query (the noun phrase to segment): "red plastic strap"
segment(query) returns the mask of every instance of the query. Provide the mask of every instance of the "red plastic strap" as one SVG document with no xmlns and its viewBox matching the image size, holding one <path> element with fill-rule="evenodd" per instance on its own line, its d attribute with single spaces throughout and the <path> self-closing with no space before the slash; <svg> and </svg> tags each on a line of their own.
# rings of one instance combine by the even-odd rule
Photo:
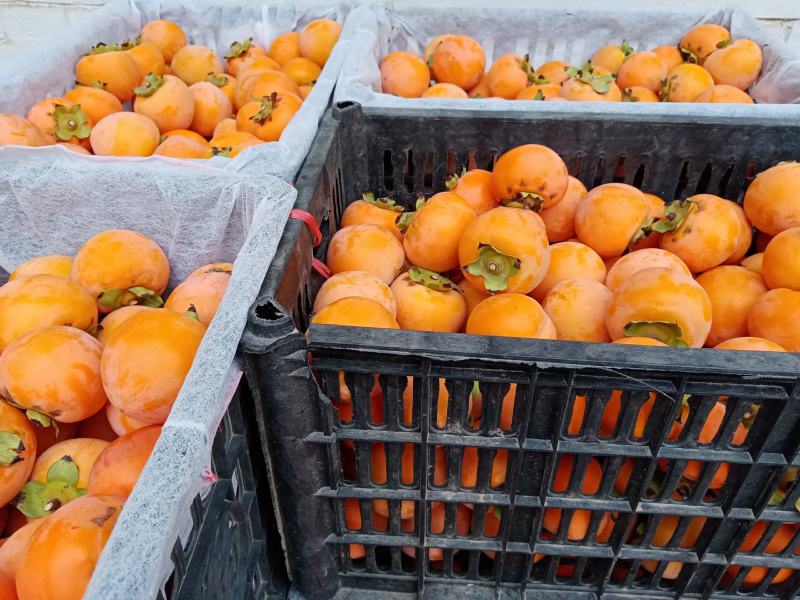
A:
<svg viewBox="0 0 800 600">
<path fill-rule="evenodd" d="M 308 227 L 312 234 L 314 239 L 313 244 L 315 248 L 321 244 L 323 238 L 322 233 L 318 226 L 314 217 L 309 212 L 299 209 L 292 209 L 289 216 L 290 218 L 304 221 Z"/>
<path fill-rule="evenodd" d="M 207 484 L 211 484 L 216 483 L 220 478 L 208 468 L 205 468 L 202 474 L 203 481 Z"/>
<path fill-rule="evenodd" d="M 330 270 L 327 265 L 315 257 L 312 257 L 312 268 L 324 278 L 329 279 L 332 274 Z"/>
</svg>

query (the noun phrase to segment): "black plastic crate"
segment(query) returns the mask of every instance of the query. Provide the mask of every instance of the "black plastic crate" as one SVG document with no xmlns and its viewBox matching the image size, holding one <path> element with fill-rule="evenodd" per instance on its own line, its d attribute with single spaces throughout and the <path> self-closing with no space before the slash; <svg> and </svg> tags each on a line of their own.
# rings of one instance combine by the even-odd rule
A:
<svg viewBox="0 0 800 600">
<path fill-rule="evenodd" d="M 752 176 L 777 162 L 800 158 L 800 122 L 779 127 L 761 122 L 600 116 L 589 113 L 577 121 L 536 114 L 367 109 L 353 104 L 337 106 L 325 119 L 297 182 L 299 208 L 313 213 L 323 233 L 324 243 L 314 251 L 312 235 L 301 222 L 290 221 L 249 319 L 242 345 L 292 582 L 306 598 L 331 598 L 341 589 L 382 596 L 580 598 L 689 597 L 793 597 L 800 587 L 798 571 L 772 584 L 782 566 L 800 570 L 800 533 L 777 556 L 760 542 L 748 551 L 738 551 L 756 520 L 800 522 L 794 503 L 800 495 L 800 485 L 784 474 L 800 464 L 800 355 L 641 347 L 307 325 L 314 296 L 323 280 L 312 268 L 312 256 L 322 259 L 345 206 L 368 190 L 411 206 L 418 195 L 443 191 L 446 178 L 464 166 L 490 168 L 499 153 L 523 143 L 543 143 L 561 154 L 573 174 L 590 187 L 611 181 L 629 182 L 669 200 L 705 191 L 740 201 Z M 698 434 L 709 410 L 720 397 L 727 397 L 724 419 L 711 443 L 698 443 Z M 615 390 L 622 407 L 613 433 L 600 436 L 599 421 Z M 385 483 L 376 483 L 370 474 L 371 451 L 382 442 L 387 466 Z M 655 396 L 642 438 L 633 438 L 633 425 L 641 406 Z M 468 417 L 470 392 L 477 381 L 482 397 L 480 426 Z M 448 393 L 447 421 L 441 428 L 434 417 L 441 384 Z M 343 392 L 351 395 L 353 419 L 340 421 L 338 410 Z M 681 436 L 667 439 L 672 422 L 685 411 L 689 407 Z M 760 584 L 745 584 L 752 565 L 767 566 Z M 459 504 L 472 506 L 471 521 L 459 534 Z M 571 423 L 576 397 L 586 406 L 581 425 Z M 361 525 L 348 521 L 344 503 L 360 508 Z M 738 426 L 746 418 L 753 422 L 744 441 L 734 437 Z M 432 528 L 433 512 L 444 506 L 444 523 Z M 506 461 L 505 478 L 493 474 L 495 460 Z M 566 482 L 558 467 L 561 460 L 573 461 Z M 514 397 L 514 410 L 502 411 L 508 394 Z M 488 510 L 499 522 L 487 530 Z M 402 474 L 405 453 L 412 472 Z M 372 408 L 378 393 L 384 410 Z M 689 468 L 695 481 L 681 481 Z M 373 506 L 382 500 L 382 516 Z"/>
<path fill-rule="evenodd" d="M 186 540 L 176 540 L 171 557 L 174 570 L 158 596 L 159 600 L 192 600 L 200 598 L 218 600 L 260 600 L 265 598 L 277 600 L 285 598 L 288 588 L 285 563 L 273 510 L 265 468 L 252 412 L 252 403 L 247 385 L 242 380 L 224 416 L 213 442 L 211 461 L 212 471 L 217 478 L 206 495 L 196 497 L 190 506 L 191 529 Z"/>
</svg>

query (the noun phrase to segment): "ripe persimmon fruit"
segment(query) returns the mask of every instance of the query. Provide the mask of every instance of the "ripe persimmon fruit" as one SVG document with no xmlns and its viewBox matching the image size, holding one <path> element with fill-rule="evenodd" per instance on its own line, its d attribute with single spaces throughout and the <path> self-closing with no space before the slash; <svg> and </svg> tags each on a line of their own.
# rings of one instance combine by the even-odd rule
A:
<svg viewBox="0 0 800 600">
<path fill-rule="evenodd" d="M 207 81 L 201 81 L 193 84 L 188 88 L 194 99 L 194 106 L 193 117 L 189 127 L 195 132 L 206 138 L 212 136 L 218 124 L 223 120 L 231 117 L 233 113 L 231 102 L 226 94 L 218 87 Z"/>
<path fill-rule="evenodd" d="M 209 73 L 225 72 L 222 61 L 214 51 L 207 47 L 199 45 L 185 45 L 176 51 L 169 64 L 175 76 L 181 79 L 187 86 L 204 80 Z"/>
<path fill-rule="evenodd" d="M 381 304 L 394 318 L 397 313 L 397 306 L 395 298 L 387 284 L 380 278 L 370 273 L 362 271 L 345 271 L 333 275 L 323 283 L 314 301 L 313 313 L 317 313 L 334 302 L 343 298 L 355 296 L 369 299 Z"/>
<path fill-rule="evenodd" d="M 727 103 L 750 104 L 754 103 L 753 99 L 744 91 L 734 86 L 722 84 L 716 84 L 702 92 L 695 100 L 695 102 L 702 103 Z"/>
<path fill-rule="evenodd" d="M 590 63 L 586 63 L 581 68 L 573 67 L 568 67 L 566 71 L 567 78 L 562 84 L 561 97 L 567 100 L 576 101 L 603 102 L 619 102 L 622 98 L 621 90 L 615 81 L 612 72 L 600 66 L 594 67 Z"/>
<path fill-rule="evenodd" d="M 247 102 L 239 110 L 236 117 L 237 130 L 250 133 L 263 141 L 275 141 L 279 140 L 283 131 L 300 108 L 303 100 L 295 94 L 272 92 L 270 96 L 266 96 L 260 101 Z"/>
<path fill-rule="evenodd" d="M 730 33 L 725 27 L 715 24 L 708 23 L 696 26 L 684 35 L 679 44 L 680 51 L 687 62 L 698 64 L 702 64 L 711 53 L 730 44 L 732 39 Z"/>
<path fill-rule="evenodd" d="M 658 55 L 650 51 L 642 51 L 629 55 L 619 68 L 616 80 L 617 84 L 620 88 L 629 88 L 635 86 L 643 87 L 655 93 L 659 92 L 668 74 L 667 66 Z"/>
<path fill-rule="evenodd" d="M 485 69 L 485 54 L 479 43 L 472 38 L 464 35 L 449 35 L 438 43 L 433 52 L 430 64 L 433 79 L 440 83 L 449 83 L 457 86 L 464 90 L 470 90 L 479 83 Z"/>
<path fill-rule="evenodd" d="M 181 48 L 186 45 L 187 39 L 185 34 L 181 27 L 172 21 L 164 20 L 153 20 L 145 24 L 142 28 L 140 36 L 142 41 L 152 43 L 160 50 L 166 63 L 170 63 L 176 52 Z"/>
<path fill-rule="evenodd" d="M 32 123 L 26 119 L 12 114 L 0 113 L 0 146 L 10 145 L 14 145 L 34 147 L 49 145 L 49 142 L 38 128 Z"/>
<path fill-rule="evenodd" d="M 768 291 L 757 300 L 750 310 L 748 317 L 748 330 L 751 336 L 764 338 L 777 344 L 791 352 L 800 352 L 800 322 L 795 318 L 800 308 L 800 292 L 783 288 L 779 288 Z"/>
<path fill-rule="evenodd" d="M 766 351 L 785 352 L 786 350 L 778 344 L 762 338 L 745 336 L 726 340 L 718 344 L 714 349 L 721 350 L 759 351 Z"/>
<path fill-rule="evenodd" d="M 535 210 L 548 209 L 558 204 L 566 194 L 569 183 L 568 170 L 562 159 L 553 151 L 547 147 L 535 144 L 528 144 L 513 148 L 499 157 L 492 172 L 492 188 L 495 196 L 504 205 L 531 207 Z"/>
<path fill-rule="evenodd" d="M 109 402 L 105 407 L 106 416 L 112 428 L 118 436 L 122 436 L 142 428 L 149 426 L 149 423 L 137 420 L 127 416 Z"/>
<path fill-rule="evenodd" d="M 88 489 L 90 494 L 94 495 L 107 494 L 119 496 L 126 498 L 130 495 L 137 480 L 155 446 L 161 431 L 161 426 L 150 426 L 138 430 L 114 440 L 99 453 L 88 477 Z"/>
<path fill-rule="evenodd" d="M 762 277 L 756 272 L 741 266 L 726 265 L 714 268 L 699 275 L 696 280 L 705 290 L 711 300 L 712 308 L 712 326 L 705 346 L 714 347 L 728 339 L 742 337 L 748 334 L 747 321 L 750 310 L 755 303 L 768 289 Z"/>
<path fill-rule="evenodd" d="M 796 291 L 800 291 L 800 266 L 797 259 L 800 254 L 800 227 L 793 227 L 783 231 L 772 238 L 763 254 L 762 271 L 764 280 L 770 289 L 785 288 Z"/>
<path fill-rule="evenodd" d="M 8 281 L 13 281 L 19 279 L 36 275 L 53 275 L 61 277 L 65 279 L 69 279 L 72 263 L 72 257 L 63 255 L 44 255 L 46 256 L 35 257 L 19 265 L 10 275 Z"/>
<path fill-rule="evenodd" d="M 662 99 L 671 102 L 695 102 L 699 95 L 714 86 L 714 80 L 710 73 L 698 64 L 684 63 L 673 68 L 668 74 L 661 92 Z"/>
<path fill-rule="evenodd" d="M 465 299 L 457 286 L 446 277 L 438 273 L 417 267 L 411 267 L 408 271 L 400 275 L 390 286 L 397 303 L 397 321 L 401 328 L 412 330 L 448 332 L 454 333 L 460 330 L 467 316 Z"/>
<path fill-rule="evenodd" d="M 152 73 L 145 77 L 142 85 L 134 90 L 136 96 L 133 107 L 135 112 L 149 117 L 158 127 L 161 133 L 178 129 L 184 129 L 190 126 L 194 117 L 195 103 L 194 96 L 186 84 L 176 76 L 170 75 L 159 76 Z"/>
<path fill-rule="evenodd" d="M 488 298 L 479 303 L 468 317 L 466 332 L 470 334 L 494 336 L 538 338 L 543 339 L 555 339 L 555 328 L 552 322 L 539 303 L 528 296 L 517 293 L 503 293 Z"/>
<path fill-rule="evenodd" d="M 327 256 L 327 264 L 333 274 L 349 271 L 365 271 L 373 274 L 388 284 L 393 281 L 402 268 L 405 258 L 402 245 L 390 231 L 373 224 L 358 224 L 339 229 L 330 241 Z"/>
<path fill-rule="evenodd" d="M 703 66 L 712 76 L 716 84 L 728 85 L 743 91 L 747 90 L 755 81 L 760 73 L 763 61 L 763 56 L 760 46 L 751 40 L 747 39 L 740 39 L 733 43 L 715 50 L 705 59 Z"/>
<path fill-rule="evenodd" d="M 624 41 L 620 45 L 612 44 L 603 47 L 593 54 L 590 60 L 593 65 L 603 67 L 616 77 L 626 59 L 633 55 L 633 48 Z"/>
<path fill-rule="evenodd" d="M 453 84 L 447 83 L 438 83 L 425 90 L 421 96 L 423 98 L 449 98 L 464 99 L 468 98 L 467 93 L 461 88 Z"/>
<path fill-rule="evenodd" d="M 545 276 L 539 284 L 530 294 L 535 299 L 540 302 L 558 284 L 568 280 L 587 279 L 603 283 L 606 277 L 606 267 L 599 255 L 588 246 L 577 242 L 561 242 L 550 246 L 550 259 L 548 268 Z"/>
<path fill-rule="evenodd" d="M 182 313 L 190 311 L 196 312 L 201 323 L 208 326 L 213 318 L 223 298 L 231 276 L 231 270 L 216 269 L 212 265 L 208 265 L 206 271 L 195 272 L 175 288 L 168 298 L 164 305 L 164 309 Z"/>
<path fill-rule="evenodd" d="M 376 198 L 373 193 L 368 192 L 363 194 L 361 198 L 349 204 L 342 215 L 340 222 L 340 228 L 361 224 L 372 224 L 382 227 L 391 232 L 402 242 L 403 235 L 397 225 L 397 219 L 404 211 L 403 207 L 390 198 Z"/>
<path fill-rule="evenodd" d="M 492 185 L 492 176 L 490 172 L 482 169 L 474 169 L 468 170 L 464 169 L 460 174 L 454 175 L 446 181 L 446 186 L 448 190 L 462 197 L 478 215 L 497 207 L 499 203 L 493 192 Z"/>
<path fill-rule="evenodd" d="M 134 96 L 133 89 L 139 84 L 141 75 L 137 64 L 132 57 L 119 46 L 109 46 L 102 44 L 97 44 L 90 52 L 79 59 L 76 65 L 76 82 L 81 85 L 90 86 L 97 85 L 116 96 L 121 103 L 129 102 Z"/>
<path fill-rule="evenodd" d="M 17 496 L 33 470 L 37 454 L 37 442 L 33 426 L 24 412 L 12 406 L 0 398 L 0 508 L 4 507 Z"/>
<path fill-rule="evenodd" d="M 64 98 L 74 105 L 80 105 L 83 111 L 92 123 L 98 123 L 101 119 L 110 114 L 123 111 L 123 107 L 118 98 L 105 89 L 81 85 L 79 85 L 65 93 Z"/>
<path fill-rule="evenodd" d="M 800 199 L 795 192 L 800 182 L 800 163 L 792 162 L 779 164 L 757 174 L 754 180 L 750 184 L 745 194 L 743 207 L 748 219 L 759 231 L 768 236 L 774 236 L 786 229 L 800 226 Z M 758 247 L 757 251 L 762 252 L 765 247 Z"/>
<path fill-rule="evenodd" d="M 93 151 L 96 155 L 109 156 L 151 156 L 160 143 L 160 134 L 158 126 L 152 119 L 139 113 L 126 111 L 113 113 L 106 116 L 93 127 L 90 136 L 90 143 Z"/>
<path fill-rule="evenodd" d="M 611 258 L 621 256 L 631 244 L 637 241 L 649 219 L 649 208 L 648 203 L 642 192 L 632 186 L 621 183 L 608 183 L 596 187 L 579 201 L 575 214 L 575 231 L 579 240 L 591 248 L 603 258 Z"/>
<path fill-rule="evenodd" d="M 339 38 L 342 28 L 340 24 L 330 19 L 319 19 L 311 22 L 303 28 L 299 35 L 298 42 L 299 49 L 303 57 L 311 60 L 320 67 L 324 67 L 335 45 Z"/>
<path fill-rule="evenodd" d="M 419 57 L 409 52 L 392 52 L 384 57 L 380 65 L 382 92 L 406 98 L 419 98 L 430 85 L 430 72 L 427 64 Z"/>
<path fill-rule="evenodd" d="M 267 57 L 267 52 L 263 47 L 253 43 L 253 37 L 240 41 L 235 41 L 230 44 L 228 53 L 225 56 L 227 66 L 227 70 L 232 76 L 236 76 L 240 67 L 244 60 L 248 58 L 260 56 Z"/>
<path fill-rule="evenodd" d="M 682 260 L 673 253 L 657 248 L 647 248 L 634 251 L 619 258 L 609 270 L 604 283 L 613 293 L 624 282 L 635 273 L 648 268 L 661 267 L 675 269 L 691 277 L 691 272 Z"/>
<path fill-rule="evenodd" d="M 281 67 L 286 64 L 289 60 L 302 56 L 299 42 L 300 36 L 300 32 L 287 32 L 276 37 L 271 44 L 268 50 L 268 56 L 277 62 Z"/>
<path fill-rule="evenodd" d="M 368 298 L 352 296 L 336 300 L 318 312 L 312 319 L 312 323 L 327 325 L 339 325 L 343 326 L 400 329 L 394 316 L 382 305 L 375 301 Z"/>
<path fill-rule="evenodd" d="M 659 56 L 667 67 L 668 71 L 677 66 L 683 62 L 683 58 L 679 49 L 673 45 L 662 45 L 652 49 L 652 52 Z"/>
<path fill-rule="evenodd" d="M 579 202 L 588 192 L 583 183 L 575 177 L 569 176 L 567 190 L 561 200 L 554 206 L 541 210 L 539 214 L 545 225 L 548 239 L 551 244 L 566 241 L 576 236 L 574 226 L 576 209 Z"/>
<path fill-rule="evenodd" d="M 560 282 L 551 289 L 542 300 L 542 307 L 555 324 L 558 339 L 598 343 L 610 341 L 605 322 L 605 315 L 613 294 L 598 280 L 584 279 L 570 279 Z"/>
</svg>

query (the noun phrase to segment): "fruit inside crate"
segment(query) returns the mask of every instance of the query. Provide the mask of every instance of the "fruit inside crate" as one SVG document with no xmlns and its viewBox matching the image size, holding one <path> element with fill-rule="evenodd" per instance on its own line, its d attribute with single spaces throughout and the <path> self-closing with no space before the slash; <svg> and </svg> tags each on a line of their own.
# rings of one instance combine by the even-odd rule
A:
<svg viewBox="0 0 800 600">
<path fill-rule="evenodd" d="M 307 440 L 301 455 L 319 459 L 307 480 L 327 521 L 315 514 L 312 524 L 291 487 L 276 490 L 294 582 L 310 593 L 344 586 L 420 594 L 442 582 L 473 584 L 479 598 L 497 588 L 635 595 L 738 597 L 739 593 L 790 598 L 800 587 L 795 489 L 797 366 L 797 355 L 620 346 L 378 329 L 311 326 L 305 342 L 297 336 L 288 347 L 307 347 L 315 379 L 294 400 L 317 403 L 318 415 L 279 415 L 281 386 L 300 384 L 279 374 L 298 376 L 306 354 L 277 350 L 267 363 L 278 366 L 273 389 L 264 389 L 260 416 L 276 439 L 267 443 L 273 462 L 291 455 L 292 449 L 278 449 L 281 437 Z M 735 127 L 713 120 L 688 123 L 667 119 L 589 117 L 576 122 L 544 116 L 473 113 L 468 119 L 441 112 L 387 111 L 338 106 L 324 124 L 298 183 L 298 207 L 314 214 L 325 237 L 314 256 L 323 261 L 346 207 L 366 191 L 392 198 L 410 210 L 419 195 L 444 191 L 448 177 L 466 167 L 492 168 L 500 154 L 523 143 L 543 144 L 556 150 L 588 189 L 612 181 L 629 183 L 670 200 L 707 192 L 740 202 L 755 173 L 800 154 L 790 131 L 755 122 Z M 279 321 L 292 311 L 294 323 L 305 332 L 322 279 L 310 269 L 310 237 L 298 226 L 288 228 L 279 255 L 285 258 L 267 277 L 250 323 Z M 330 573 L 318 582 L 297 584 L 304 560 L 293 552 L 300 530 L 306 550 L 318 543 L 329 552 Z M 788 542 L 772 541 L 785 520 L 794 534 Z"/>
</svg>

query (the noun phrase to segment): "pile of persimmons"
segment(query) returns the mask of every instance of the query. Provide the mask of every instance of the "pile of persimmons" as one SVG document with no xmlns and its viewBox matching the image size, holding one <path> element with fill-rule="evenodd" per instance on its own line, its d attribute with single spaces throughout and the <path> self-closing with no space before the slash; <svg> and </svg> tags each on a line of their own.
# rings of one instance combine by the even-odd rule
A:
<svg viewBox="0 0 800 600">
<path fill-rule="evenodd" d="M 117 44 L 98 44 L 77 61 L 75 72 L 76 86 L 62 96 L 40 99 L 30 109 L 26 117 L 0 113 L 0 145 L 42 146 L 56 144 L 79 153 L 116 156 L 148 156 L 154 154 L 183 158 L 234 157 L 247 147 L 277 140 L 310 93 L 338 39 L 342 26 L 326 18 L 309 23 L 302 31 L 285 33 L 274 39 L 268 51 L 249 40 L 233 42 L 224 58 L 205 46 L 187 44 L 187 36 L 177 23 L 160 19 L 146 23 L 137 38 Z"/>
<path fill-rule="evenodd" d="M 583 66 L 574 66 L 559 60 L 549 61 L 535 68 L 528 55 L 506 54 L 498 58 L 487 71 L 484 51 L 477 41 L 465 35 L 446 34 L 437 37 L 426 46 L 423 58 L 406 51 L 392 52 L 382 60 L 380 67 L 383 92 L 407 98 L 428 97 L 451 98 L 501 98 L 510 100 L 671 102 L 754 103 L 747 91 L 760 74 L 763 59 L 760 47 L 748 38 L 733 41 L 727 28 L 714 24 L 704 24 L 691 29 L 676 46 L 665 45 L 637 52 L 626 43 L 608 45 L 599 50 Z"/>
<path fill-rule="evenodd" d="M 163 301 L 171 271 L 165 253 L 152 239 L 131 230 L 108 230 L 88 239 L 74 257 L 54 255 L 35 258 L 19 266 L 0 290 L 0 556 L 0 599 L 81 599 L 105 543 L 152 450 L 186 376 L 208 325 L 223 297 L 233 267 L 228 263 L 215 263 L 197 269 Z"/>
<path fill-rule="evenodd" d="M 800 195 L 800 163 L 782 163 L 758 174 L 747 190 L 742 204 L 707 193 L 668 201 L 623 183 L 607 183 L 590 190 L 570 175 L 564 161 L 548 147 L 532 144 L 513 148 L 498 158 L 492 172 L 474 168 L 451 177 L 446 191 L 418 200 L 414 211 L 407 211 L 392 200 L 368 194 L 348 205 L 328 246 L 327 265 L 331 273 L 316 295 L 312 323 L 601 343 L 780 352 L 800 352 Z M 728 482 L 731 465 L 688 461 L 680 477 L 686 489 L 707 481 L 707 494 L 717 496 Z M 590 532 L 591 510 L 575 510 L 568 525 L 568 539 L 607 542 L 615 525 L 610 513 Z M 706 415 L 696 443 L 705 446 L 717 438 L 728 412 L 724 397 Z M 619 426 L 623 393 L 613 391 L 595 435 L 613 439 Z M 461 487 L 475 487 L 478 469 L 478 448 L 462 449 Z M 372 443 L 371 477 L 376 484 L 387 483 L 385 444 Z M 630 436 L 642 440 L 658 395 L 653 391 L 638 411 Z M 579 395 L 572 399 L 568 435 L 581 435 L 588 399 Z M 604 469 L 594 457 L 583 469 L 583 494 L 597 493 Z M 500 488 L 506 480 L 508 453 L 503 448 L 494 453 L 490 487 Z M 341 376 L 337 404 L 340 421 L 353 422 L 351 391 Z M 686 397 L 667 439 L 680 440 L 695 401 Z M 511 431 L 516 385 L 511 385 L 502 405 L 499 428 Z M 414 482 L 414 445 L 403 444 L 401 478 L 406 485 Z M 575 460 L 566 454 L 558 467 L 552 491 L 564 492 Z M 678 516 L 663 519 L 653 543 L 665 546 L 679 526 Z M 768 545 L 769 551 L 785 548 L 799 526 L 786 522 Z M 679 547 L 692 549 L 707 520 L 697 516 L 686 531 Z M 362 513 L 358 500 L 343 502 L 349 529 L 362 529 Z M 448 472 L 444 447 L 436 447 L 433 479 L 443 486 Z M 384 529 L 389 514 L 387 501 L 373 501 L 371 520 L 375 529 Z M 376 377 L 371 396 L 372 421 L 383 422 L 383 394 Z M 342 465 L 346 476 L 356 480 L 353 442 L 342 443 Z M 490 507 L 484 521 L 484 535 L 497 536 L 502 508 Z M 628 458 L 616 477 L 615 492 L 625 495 L 634 465 Z M 445 427 L 448 389 L 440 379 L 436 427 Z M 560 525 L 560 510 L 547 509 L 543 524 L 545 537 L 555 535 Z M 444 531 L 445 504 L 432 503 L 431 534 Z M 481 395 L 477 385 L 470 398 L 469 419 L 476 428 L 481 419 Z M 471 505 L 458 505 L 458 535 L 469 534 Z M 752 550 L 765 533 L 766 523 L 756 523 L 740 550 Z M 404 420 L 410 426 L 414 380 L 409 378 L 404 394 Z M 729 442 L 735 446 L 745 444 L 750 423 L 743 418 Z M 402 501 L 403 527 L 413 529 L 414 501 Z M 744 579 L 747 586 L 762 581 L 768 568 L 753 568 Z M 672 562 L 662 576 L 676 579 L 682 564 Z M 364 557 L 363 546 L 350 545 L 351 558 Z M 663 478 L 671 467 L 664 462 L 654 476 Z M 431 561 L 442 560 L 442 550 L 430 549 Z M 645 560 L 644 569 L 655 573 L 658 563 Z M 792 572 L 785 568 L 773 582 L 785 580 Z"/>
</svg>

